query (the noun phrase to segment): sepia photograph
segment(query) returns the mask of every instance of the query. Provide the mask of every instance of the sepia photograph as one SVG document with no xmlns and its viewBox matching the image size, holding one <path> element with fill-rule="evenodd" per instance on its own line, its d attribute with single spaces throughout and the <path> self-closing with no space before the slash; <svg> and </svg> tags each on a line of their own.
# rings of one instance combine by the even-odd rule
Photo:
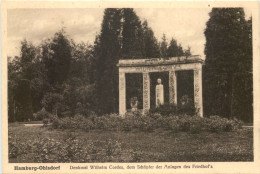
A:
<svg viewBox="0 0 260 174">
<path fill-rule="evenodd" d="M 6 57 L 1 57 L 7 61 L 7 113 L 6 117 L 8 146 L 8 164 L 18 164 L 11 168 L 17 172 L 35 169 L 24 168 L 19 164 L 72 163 L 90 164 L 84 169 L 131 169 L 132 166 L 115 165 L 123 163 L 171 163 L 187 162 L 191 168 L 214 168 L 209 162 L 254 162 L 254 121 L 253 52 L 253 24 L 252 6 L 218 7 L 208 5 L 198 8 L 185 7 L 179 8 L 172 6 L 164 8 L 158 7 L 128 7 L 62 8 L 11 8 L 6 10 Z M 149 165 L 136 165 L 132 169 L 149 169 Z M 163 165 L 163 169 L 177 169 L 177 165 Z M 191 165 L 189 162 L 205 162 L 196 164 Z M 70 165 L 70 170 L 78 168 Z M 107 162 L 114 164 L 107 166 Z"/>
</svg>

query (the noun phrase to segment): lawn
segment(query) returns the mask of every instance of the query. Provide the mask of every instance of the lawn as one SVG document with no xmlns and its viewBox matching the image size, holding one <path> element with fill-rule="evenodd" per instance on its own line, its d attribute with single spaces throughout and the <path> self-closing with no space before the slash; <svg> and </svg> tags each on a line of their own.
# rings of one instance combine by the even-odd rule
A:
<svg viewBox="0 0 260 174">
<path fill-rule="evenodd" d="M 223 161 L 253 161 L 253 128 L 245 128 L 232 132 L 223 132 L 215 133 L 203 132 L 195 134 L 184 132 L 172 133 L 174 132 L 157 129 L 152 132 L 131 131 L 127 132 L 117 131 L 106 131 L 94 130 L 87 132 L 76 130 L 60 130 L 37 126 L 33 127 L 27 127 L 20 124 L 9 124 L 9 154 L 13 153 L 9 157 L 9 162 L 13 163 L 17 162 L 78 162 L 172 162 L 195 161 L 199 162 L 206 161 L 210 162 L 214 161 L 218 162 Z M 75 153 L 84 151 L 84 147 L 90 147 L 91 144 L 91 150 L 87 151 L 93 156 L 82 157 L 80 152 L 77 157 L 74 156 L 69 159 L 69 154 L 66 150 L 60 155 L 60 151 L 66 148 L 74 148 L 72 152 Z M 61 156 L 51 160 L 50 153 L 54 154 L 53 151 Z M 35 143 L 36 139 L 44 138 L 45 143 L 43 146 L 40 142 Z M 69 144 L 67 147 L 59 149 L 57 146 L 64 146 L 64 142 Z M 45 161 L 38 161 L 44 155 L 38 153 L 45 153 Z M 77 147 L 74 147 L 74 142 L 77 142 Z M 59 144 L 54 144 L 57 142 L 63 142 Z M 48 148 L 46 147 L 46 143 L 48 143 Z M 47 148 L 42 150 L 39 148 Z M 50 143 L 45 141 L 52 141 Z M 85 158 L 83 159 L 76 159 L 78 158 Z M 64 158 L 68 159 L 64 161 Z"/>
</svg>

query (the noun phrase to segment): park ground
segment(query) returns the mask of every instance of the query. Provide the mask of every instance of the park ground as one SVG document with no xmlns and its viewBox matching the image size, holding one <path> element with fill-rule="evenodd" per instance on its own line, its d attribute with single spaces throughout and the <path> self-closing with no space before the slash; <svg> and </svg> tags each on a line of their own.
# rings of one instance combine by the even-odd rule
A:
<svg viewBox="0 0 260 174">
<path fill-rule="evenodd" d="M 94 130 L 87 132 L 79 130 L 65 130 L 53 129 L 49 127 L 35 126 L 24 126 L 23 124 L 11 123 L 9 126 L 8 130 L 9 137 L 16 136 L 14 137 L 19 137 L 19 143 L 26 144 L 27 142 L 31 142 L 40 137 L 54 140 L 55 141 L 59 141 L 69 136 L 77 139 L 84 143 L 91 142 L 96 142 L 94 146 L 100 146 L 96 148 L 99 149 L 107 148 L 104 145 L 109 141 L 118 142 L 120 145 L 120 153 L 116 155 L 121 155 L 125 156 L 123 162 L 184 162 L 185 161 L 191 162 L 195 161 L 200 162 L 206 161 L 210 162 L 217 161 L 215 162 L 228 161 L 253 161 L 253 131 L 252 127 L 247 127 L 231 132 L 220 132 L 216 133 L 204 132 L 194 134 L 186 132 L 179 132 L 175 133 L 171 131 L 167 131 L 158 129 L 152 132 L 143 132 L 136 130 L 127 132 L 119 131 L 108 131 Z M 30 155 L 25 155 L 21 154 L 14 157 L 9 157 L 9 162 L 37 162 L 31 160 L 34 152 L 30 152 Z M 129 159 L 127 157 L 129 153 L 134 154 L 133 158 Z M 92 161 L 96 163 L 100 161 Z M 122 159 L 121 157 L 115 159 Z M 122 162 L 116 160 L 115 162 Z M 101 157 L 95 159 L 101 159 Z"/>
</svg>

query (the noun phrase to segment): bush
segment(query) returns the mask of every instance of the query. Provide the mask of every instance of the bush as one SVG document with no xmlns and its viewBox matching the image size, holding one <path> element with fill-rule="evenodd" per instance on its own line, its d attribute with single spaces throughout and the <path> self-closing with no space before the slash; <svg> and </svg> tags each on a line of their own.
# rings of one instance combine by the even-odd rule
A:
<svg viewBox="0 0 260 174">
<path fill-rule="evenodd" d="M 198 116 L 194 116 L 190 118 L 190 126 L 189 131 L 192 133 L 200 133 L 202 129 L 202 120 L 204 120 L 200 117 Z"/>
<path fill-rule="evenodd" d="M 77 115 L 74 117 L 66 117 L 61 119 L 53 118 L 52 124 L 53 128 L 68 129 L 81 129 L 87 131 L 94 129 L 114 131 L 122 130 L 123 131 L 131 131 L 135 129 L 141 131 L 150 132 L 156 129 L 160 128 L 166 130 L 170 130 L 174 132 L 178 132 L 182 131 L 185 132 L 198 133 L 202 131 L 218 132 L 223 131 L 227 132 L 235 130 L 241 128 L 242 122 L 237 120 L 230 120 L 216 116 L 212 116 L 208 118 L 202 118 L 198 116 L 192 116 L 185 114 L 180 114 L 178 115 L 174 114 L 170 114 L 166 117 L 158 113 L 150 113 L 146 115 L 142 115 L 139 113 L 127 113 L 125 117 L 122 117 L 117 114 L 113 114 L 96 117 L 85 118 L 85 117 L 81 115 Z"/>
<path fill-rule="evenodd" d="M 125 131 L 129 131 L 133 130 L 134 126 L 134 122 L 133 118 L 129 117 L 125 117 L 127 118 L 122 119 L 121 128 L 121 130 Z"/>
<path fill-rule="evenodd" d="M 141 131 L 148 131 L 148 132 L 152 131 L 158 127 L 157 120 L 156 122 L 155 116 L 153 117 L 150 115 L 141 115 L 141 114 L 137 112 L 138 113 L 127 114 L 125 118 L 123 120 L 123 130 L 128 130 L 128 131 L 133 129 L 137 129 Z M 161 114 L 157 114 L 158 117 Z"/>
<path fill-rule="evenodd" d="M 154 113 L 158 113 L 162 115 L 163 116 L 168 116 L 172 114 L 173 113 L 177 114 L 177 106 L 170 104 L 163 104 L 165 105 L 161 105 L 158 107 L 150 110 L 150 114 L 153 115 Z"/>
<path fill-rule="evenodd" d="M 92 121 L 90 119 L 86 119 L 84 116 L 80 115 L 76 115 L 75 117 L 67 117 L 59 119 L 60 118 L 55 117 L 51 118 L 53 119 L 52 124 L 53 128 L 58 129 L 56 128 L 63 129 L 81 129 L 87 131 L 94 129 L 94 125 Z"/>
<path fill-rule="evenodd" d="M 117 141 L 108 140 L 103 142 L 96 141 L 98 142 L 87 141 L 81 138 L 79 139 L 69 132 L 65 137 L 57 141 L 51 138 L 37 138 L 32 140 L 24 141 L 18 138 L 14 135 L 9 136 L 9 158 L 17 158 L 22 161 L 24 158 L 33 160 L 29 162 L 46 163 L 51 163 L 56 162 L 65 163 L 71 162 L 75 163 L 86 162 L 96 162 L 125 161 L 129 161 L 129 158 L 121 159 L 122 153 L 121 144 Z M 102 143 L 102 145 L 99 144 Z"/>
<path fill-rule="evenodd" d="M 111 115 L 107 115 L 96 117 L 94 118 L 94 122 L 93 120 L 96 129 L 107 130 L 118 130 L 121 122 L 121 117 L 117 115 L 113 114 Z"/>
<path fill-rule="evenodd" d="M 15 135 L 11 135 L 9 136 L 8 137 L 8 142 L 9 158 L 15 158 L 21 155 L 26 154 L 26 144 L 22 143 L 22 141 Z"/>
<path fill-rule="evenodd" d="M 228 120 L 230 119 L 220 117 L 215 115 L 216 116 L 211 116 L 208 118 L 204 118 L 203 120 L 203 124 L 206 131 L 214 132 L 218 132 L 223 131 L 227 132 L 235 130 L 239 128 L 241 128 L 242 122 L 237 120 Z"/>
<path fill-rule="evenodd" d="M 34 119 L 35 120 L 40 121 L 41 120 L 48 119 L 53 115 L 47 111 L 43 108 L 43 109 L 34 114 L 33 113 Z"/>
<path fill-rule="evenodd" d="M 194 106 L 192 102 L 189 102 L 182 105 L 178 105 L 178 106 L 171 104 L 167 104 L 161 105 L 157 108 L 152 109 L 150 110 L 150 114 L 158 113 L 162 115 L 163 116 L 179 115 L 183 115 L 184 114 L 192 116 L 196 114 L 195 110 L 196 111 Z"/>
<path fill-rule="evenodd" d="M 143 131 L 147 131 L 150 132 L 157 128 L 156 121 L 152 118 L 148 116 L 142 116 L 144 117 L 140 117 L 141 121 L 141 124 L 138 125 L 140 125 L 139 130 Z"/>
<path fill-rule="evenodd" d="M 160 117 L 158 114 L 156 119 L 157 123 L 157 128 L 160 127 L 159 124 L 163 128 L 167 130 L 172 130 L 173 132 L 177 132 L 181 131 L 185 132 L 198 133 L 202 131 L 203 130 L 204 131 L 217 132 L 222 131 L 226 132 L 235 130 L 239 128 L 241 128 L 241 122 L 237 120 L 229 120 L 225 118 L 222 118 L 218 116 L 213 116 L 209 118 L 202 118 L 198 116 L 181 115 L 177 116 L 171 115 L 167 117 Z"/>
</svg>

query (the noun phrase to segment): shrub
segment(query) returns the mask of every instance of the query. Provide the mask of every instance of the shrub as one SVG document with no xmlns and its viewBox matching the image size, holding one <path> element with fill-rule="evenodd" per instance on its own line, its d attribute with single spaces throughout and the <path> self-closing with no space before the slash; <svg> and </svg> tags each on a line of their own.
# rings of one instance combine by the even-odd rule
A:
<svg viewBox="0 0 260 174">
<path fill-rule="evenodd" d="M 23 154 L 26 154 L 26 145 L 23 143 L 22 142 L 20 139 L 21 138 L 16 137 L 15 135 L 10 135 L 12 136 L 8 136 L 8 142 L 9 158 L 15 158 Z"/>
<path fill-rule="evenodd" d="M 174 132 L 179 132 L 180 130 L 180 123 L 179 125 L 178 120 L 171 120 L 170 124 L 169 128 L 170 126 L 170 130 L 172 130 Z"/>
<path fill-rule="evenodd" d="M 52 127 L 55 129 L 57 129 L 61 127 L 60 125 L 61 123 L 60 124 L 61 120 L 57 117 L 56 117 L 54 118 L 53 118 L 51 122 L 52 122 Z"/>
<path fill-rule="evenodd" d="M 84 120 L 81 125 L 81 129 L 86 131 L 87 132 L 90 130 L 94 129 L 94 125 L 92 121 L 88 119 L 84 119 Z"/>
<path fill-rule="evenodd" d="M 181 97 L 180 102 L 180 103 L 177 107 L 177 113 L 180 114 L 186 114 L 192 116 L 196 114 L 196 110 L 194 106 L 194 101 L 193 103 L 191 97 L 190 99 L 188 95 L 185 95 Z"/>
<path fill-rule="evenodd" d="M 177 114 L 177 106 L 170 104 L 163 104 L 165 105 L 160 105 L 159 107 L 151 109 L 150 112 L 151 114 L 158 113 L 162 115 L 163 116 L 168 116 L 172 114 L 173 113 Z"/>
<path fill-rule="evenodd" d="M 209 118 L 202 118 L 198 116 L 193 116 L 185 115 L 185 114 L 177 116 L 173 115 L 171 115 L 167 117 L 161 117 L 157 113 L 156 117 L 151 115 L 151 117 L 156 118 L 158 118 L 153 120 L 155 121 L 157 126 L 154 126 L 154 123 L 151 122 L 150 125 L 154 127 L 152 128 L 157 128 L 161 127 L 167 130 L 172 130 L 173 132 L 177 132 L 181 131 L 185 132 L 198 133 L 202 131 L 202 130 L 206 131 L 215 132 L 224 131 L 226 132 L 235 130 L 241 127 L 241 122 L 237 120 L 229 120 L 225 118 L 222 118 L 218 116 L 212 116 Z"/>
<path fill-rule="evenodd" d="M 156 122 L 152 117 L 146 116 L 140 117 L 141 121 L 139 122 L 142 124 L 139 124 L 139 130 L 143 131 L 147 131 L 150 132 L 157 128 Z"/>
<path fill-rule="evenodd" d="M 52 114 L 50 114 L 47 110 L 46 112 L 45 108 L 42 109 L 36 113 L 34 114 L 32 115 L 34 115 L 34 119 L 39 121 L 40 120 L 49 119 L 50 118 Z"/>
<path fill-rule="evenodd" d="M 206 131 L 214 132 L 218 132 L 223 131 L 227 132 L 235 130 L 239 128 L 241 128 L 241 122 L 237 120 L 228 120 L 230 119 L 220 117 L 215 115 L 216 116 L 211 116 L 208 118 L 204 118 L 203 121 L 203 126 Z"/>
<path fill-rule="evenodd" d="M 187 114 L 180 114 L 178 115 L 174 114 L 170 114 L 166 117 L 158 113 L 150 113 L 146 115 L 142 115 L 139 113 L 127 113 L 125 117 L 122 117 L 117 114 L 113 114 L 96 117 L 92 117 L 86 118 L 81 115 L 77 115 L 74 117 L 66 117 L 61 119 L 53 117 L 52 124 L 53 128 L 68 129 L 81 129 L 87 131 L 94 129 L 107 130 L 111 131 L 114 130 L 131 131 L 135 129 L 142 131 L 150 132 L 156 129 L 161 128 L 167 130 L 172 130 L 173 132 L 177 132 L 181 131 L 185 132 L 198 133 L 202 131 L 208 131 L 213 132 L 226 131 L 226 132 L 235 130 L 241 127 L 241 121 L 236 120 L 230 120 L 226 118 L 222 118 L 218 116 L 212 116 L 208 118 L 202 118 L 198 116 L 191 116 Z"/>
<path fill-rule="evenodd" d="M 96 129 L 106 130 L 110 130 L 111 128 L 111 124 L 113 124 L 111 120 L 110 120 L 105 116 L 102 116 L 94 118 L 94 124 Z"/>
<path fill-rule="evenodd" d="M 179 127 L 180 131 L 186 131 L 186 132 L 190 130 L 190 119 L 191 121 L 190 116 L 182 115 L 183 116 L 179 116 L 177 120 L 177 124 L 179 124 Z"/>
<path fill-rule="evenodd" d="M 158 113 L 162 115 L 163 116 L 180 115 L 186 114 L 192 116 L 196 114 L 195 111 L 196 111 L 193 103 L 191 102 L 189 102 L 182 105 L 178 105 L 178 106 L 171 104 L 167 104 L 161 105 L 158 107 L 150 110 L 150 114 Z"/>
<path fill-rule="evenodd" d="M 197 133 L 201 132 L 203 124 L 202 126 L 202 118 L 198 116 L 194 116 L 190 118 L 190 126 L 189 131 L 192 133 Z"/>
<path fill-rule="evenodd" d="M 129 117 L 125 117 L 127 118 L 122 119 L 121 128 L 121 130 L 125 131 L 129 131 L 133 130 L 134 126 L 134 122 L 133 118 Z"/>
<path fill-rule="evenodd" d="M 58 118 L 53 118 L 52 124 L 53 128 L 58 129 L 56 128 L 63 129 L 81 129 L 87 131 L 94 129 L 94 125 L 92 121 L 90 119 L 86 119 L 84 116 L 80 115 L 75 115 L 77 116 L 70 118 L 72 117 L 65 117 L 60 119 Z"/>
<path fill-rule="evenodd" d="M 43 126 L 46 127 L 48 125 L 49 121 L 49 119 L 45 118 L 43 120 Z"/>
<path fill-rule="evenodd" d="M 92 121 L 88 119 L 87 119 L 82 115 L 79 114 L 77 115 L 73 118 L 72 117 L 73 124 L 74 122 L 73 128 L 77 129 L 78 128 L 83 130 L 88 131 L 94 128 L 94 125 Z"/>
<path fill-rule="evenodd" d="M 115 142 L 110 139 L 108 141 L 107 139 L 104 147 L 105 149 L 105 153 L 104 157 L 106 157 L 105 161 L 109 161 L 107 162 L 114 161 L 118 161 L 115 159 L 119 156 L 120 157 L 122 149 L 121 148 L 121 143 L 120 143 L 117 141 L 115 141 Z"/>
<path fill-rule="evenodd" d="M 72 162 L 76 163 L 83 162 L 98 162 L 121 161 L 129 161 L 129 157 L 125 159 L 121 159 L 122 154 L 121 144 L 117 141 L 112 140 L 108 140 L 103 142 L 97 141 L 87 141 L 81 138 L 80 139 L 76 137 L 72 133 L 68 133 L 64 138 L 57 140 L 47 137 L 43 138 L 39 137 L 32 140 L 25 140 L 17 138 L 15 135 L 10 135 L 8 143 L 9 143 L 9 158 L 16 158 L 21 162 L 25 159 L 30 159 L 30 162 L 45 163 L 51 163 L 56 162 L 65 163 Z"/>
</svg>

